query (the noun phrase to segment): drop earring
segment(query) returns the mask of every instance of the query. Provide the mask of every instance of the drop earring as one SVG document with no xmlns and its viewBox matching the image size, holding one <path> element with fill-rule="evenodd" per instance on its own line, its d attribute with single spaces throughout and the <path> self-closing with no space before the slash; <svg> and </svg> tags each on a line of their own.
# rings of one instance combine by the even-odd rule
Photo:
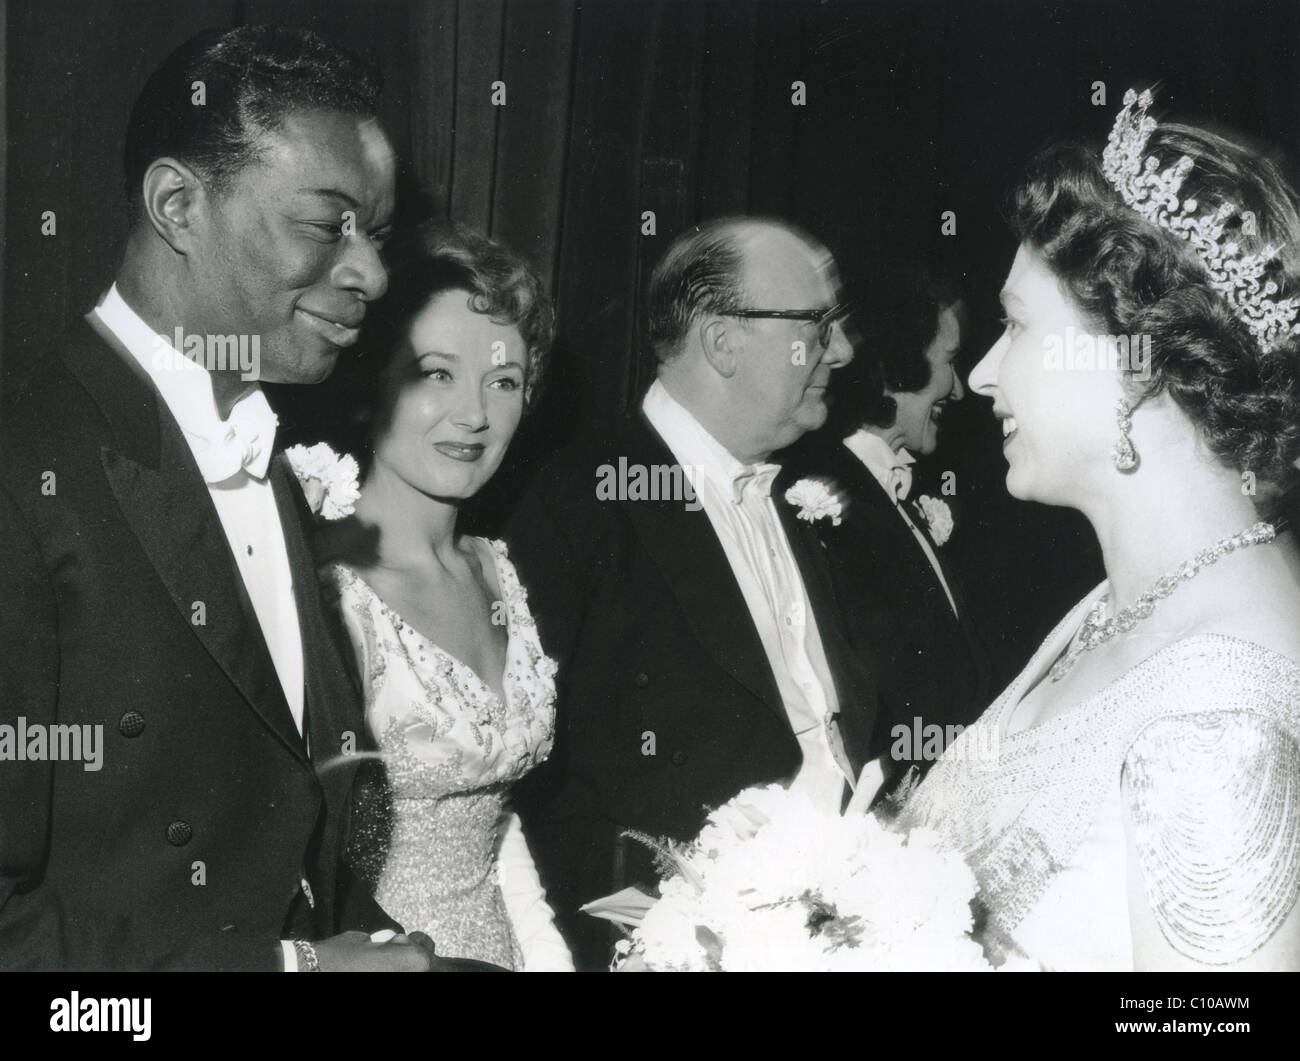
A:
<svg viewBox="0 0 1300 1061">
<path fill-rule="evenodd" d="M 1115 468 L 1124 474 L 1132 471 L 1139 465 L 1139 459 L 1130 436 L 1132 426 L 1131 415 L 1133 409 L 1126 397 L 1121 397 L 1116 404 L 1115 411 L 1120 436 L 1112 448 L 1112 458 Z"/>
</svg>

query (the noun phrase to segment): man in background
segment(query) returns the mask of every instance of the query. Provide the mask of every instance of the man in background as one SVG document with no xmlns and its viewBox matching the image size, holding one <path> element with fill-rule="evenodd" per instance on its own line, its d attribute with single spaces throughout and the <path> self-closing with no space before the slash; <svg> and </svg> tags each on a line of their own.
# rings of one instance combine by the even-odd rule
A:
<svg viewBox="0 0 1300 1061">
<path fill-rule="evenodd" d="M 748 786 L 784 782 L 838 811 L 864 760 L 876 708 L 871 673 L 849 646 L 841 611 L 813 527 L 772 485 L 779 470 L 770 455 L 824 422 L 829 379 L 852 358 L 833 260 L 820 244 L 778 222 L 733 218 L 705 223 L 676 239 L 650 278 L 648 331 L 659 374 L 633 413 L 565 449 L 538 477 L 513 517 L 508 538 L 546 650 L 559 661 L 558 735 L 552 758 L 517 798 L 544 885 L 580 968 L 605 968 L 614 939 L 605 924 L 579 912 L 578 906 L 631 885 L 654 887 L 653 853 L 625 832 L 692 840 L 710 811 Z M 661 486 L 646 493 L 633 483 L 648 476 Z"/>
<path fill-rule="evenodd" d="M 967 325 L 964 304 L 956 287 L 915 271 L 898 273 L 873 288 L 873 301 L 859 358 L 832 380 L 828 424 L 785 453 L 786 477 L 809 475 L 831 482 L 844 501 L 843 523 L 825 533 L 827 555 L 841 591 L 858 603 L 849 617 L 855 642 L 870 646 L 880 661 L 879 686 L 881 711 L 874 747 L 890 784 L 914 768 L 923 774 L 959 730 L 979 716 L 988 699 L 989 665 L 952 570 L 943 562 L 944 545 L 954 528 L 949 495 L 923 495 L 912 486 L 914 460 L 936 452 L 945 411 L 965 393 L 955 364 Z"/>
</svg>

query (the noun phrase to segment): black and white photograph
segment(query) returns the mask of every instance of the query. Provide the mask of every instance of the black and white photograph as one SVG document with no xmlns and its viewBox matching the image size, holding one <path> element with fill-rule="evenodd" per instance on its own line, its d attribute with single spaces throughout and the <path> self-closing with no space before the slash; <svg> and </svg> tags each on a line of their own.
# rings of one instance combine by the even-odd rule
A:
<svg viewBox="0 0 1300 1061">
<path fill-rule="evenodd" d="M 1211 1037 L 1263 1030 L 1273 980 L 1225 975 L 1300 969 L 1300 3 L 1268 0 L 6 0 L 0 42 L 3 70 L 0 472 L 0 971 L 37 973 L 36 1028 L 149 1040 L 175 972 L 867 972 L 895 996 L 1050 997 L 1041 977 L 926 984 L 930 973 L 1147 973 L 1070 980 L 1096 995 L 1073 1010 L 1107 1041 L 1154 1032 Z M 366 998 L 358 980 L 323 999 Z"/>
</svg>

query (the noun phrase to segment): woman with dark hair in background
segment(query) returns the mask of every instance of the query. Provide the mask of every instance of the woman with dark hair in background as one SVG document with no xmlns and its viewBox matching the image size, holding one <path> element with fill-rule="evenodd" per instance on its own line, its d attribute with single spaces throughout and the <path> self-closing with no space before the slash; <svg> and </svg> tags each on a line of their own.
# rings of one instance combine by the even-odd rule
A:
<svg viewBox="0 0 1300 1061">
<path fill-rule="evenodd" d="M 1035 161 L 1015 197 L 1014 224 L 1022 242 L 1002 292 L 1007 329 L 971 375 L 971 389 L 992 399 L 1004 429 L 1008 489 L 1015 497 L 1077 508 L 1090 520 L 1103 550 L 1107 579 L 1061 622 L 1015 681 L 935 766 L 904 811 L 904 824 L 929 824 L 967 855 L 978 877 L 992 947 L 1057 969 L 1300 968 L 1300 563 L 1294 537 L 1277 513 L 1296 484 L 1300 442 L 1300 222 L 1295 194 L 1271 162 L 1211 132 L 1149 119 L 1150 94 L 1128 94 L 1102 158 L 1077 146 L 1051 149 Z"/>
<path fill-rule="evenodd" d="M 338 559 L 325 570 L 359 665 L 368 727 L 384 762 L 360 783 L 351 858 L 385 909 L 409 929 L 427 931 L 441 953 L 529 971 L 572 969 L 567 949 L 556 931 L 526 843 L 507 801 L 511 785 L 548 756 L 554 734 L 554 664 L 542 651 L 527 600 L 502 543 L 463 535 L 456 526 L 461 504 L 476 494 L 496 471 L 536 390 L 553 334 L 553 311 L 537 276 L 523 261 L 484 237 L 453 227 L 421 227 L 391 253 L 389 289 L 367 324 L 362 357 L 342 368 L 329 391 L 353 411 L 339 422 L 347 436 L 335 438 L 362 459 L 362 481 L 354 515 L 328 526 L 326 553 Z"/>
<path fill-rule="evenodd" d="M 957 579 L 944 561 L 944 545 L 954 526 L 947 500 L 928 496 L 912 487 L 914 457 L 936 452 L 945 409 L 966 394 L 955 366 L 968 325 L 961 291 L 921 270 L 898 270 L 870 285 L 871 303 L 857 318 L 863 333 L 856 358 L 831 376 L 827 427 L 803 438 L 790 450 L 782 481 L 809 476 L 827 478 L 844 501 L 842 524 L 821 531 L 829 562 L 848 599 L 860 602 L 848 617 L 855 641 L 877 661 L 880 710 L 874 748 L 889 788 L 912 767 L 924 772 L 957 732 L 976 718 L 989 702 L 989 665 Z"/>
</svg>

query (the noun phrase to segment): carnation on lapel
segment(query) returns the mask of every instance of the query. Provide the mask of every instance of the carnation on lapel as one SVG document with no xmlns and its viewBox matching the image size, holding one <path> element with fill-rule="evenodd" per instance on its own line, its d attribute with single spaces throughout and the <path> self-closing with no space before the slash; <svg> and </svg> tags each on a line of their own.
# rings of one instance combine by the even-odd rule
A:
<svg viewBox="0 0 1300 1061">
<path fill-rule="evenodd" d="M 843 504 L 828 482 L 813 478 L 805 478 L 798 481 L 785 492 L 785 501 L 799 509 L 797 517 L 812 523 L 824 518 L 830 518 L 832 526 L 838 526 L 842 523 Z"/>
<path fill-rule="evenodd" d="M 945 501 L 927 495 L 920 495 L 917 500 L 917 504 L 935 546 L 943 546 L 949 539 L 953 531 L 954 523 L 950 508 Z"/>
<path fill-rule="evenodd" d="M 359 496 L 359 467 L 355 458 L 348 454 L 340 455 L 324 442 L 309 447 L 298 445 L 286 449 L 286 456 L 302 488 L 311 511 L 327 520 L 336 520 L 352 514 Z"/>
</svg>

